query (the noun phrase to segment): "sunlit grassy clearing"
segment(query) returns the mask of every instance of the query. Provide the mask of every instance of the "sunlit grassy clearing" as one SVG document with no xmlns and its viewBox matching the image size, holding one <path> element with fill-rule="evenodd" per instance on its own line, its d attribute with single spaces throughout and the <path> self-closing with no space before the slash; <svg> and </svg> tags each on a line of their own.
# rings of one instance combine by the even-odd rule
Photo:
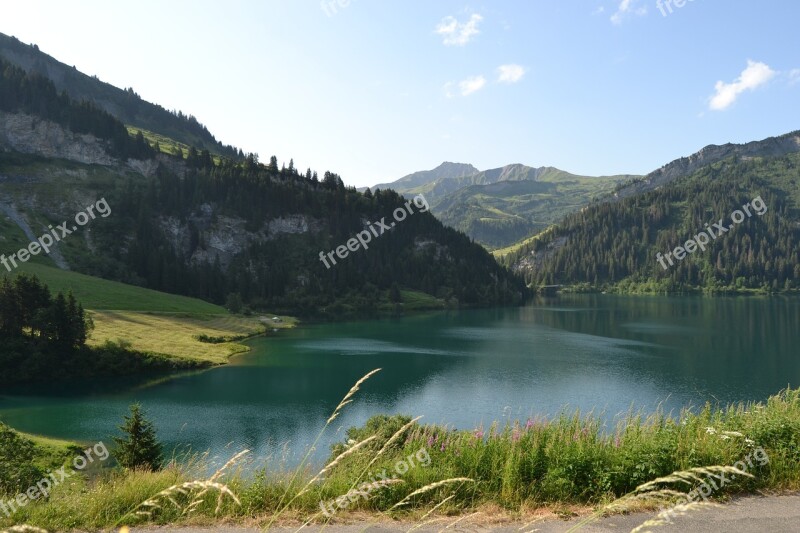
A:
<svg viewBox="0 0 800 533">
<path fill-rule="evenodd" d="M 134 350 L 164 354 L 189 359 L 208 361 L 218 364 L 224 364 L 231 355 L 249 350 L 246 346 L 235 342 L 214 344 L 200 341 L 196 338 L 200 335 L 225 338 L 256 335 L 264 332 L 265 328 L 278 328 L 291 327 L 294 323 L 288 318 L 279 323 L 272 322 L 271 317 L 265 319 L 217 315 L 166 315 L 126 311 L 92 311 L 91 316 L 96 326 L 89 340 L 89 345 L 101 345 L 108 341 L 117 341 L 122 340 L 128 342 Z"/>
</svg>

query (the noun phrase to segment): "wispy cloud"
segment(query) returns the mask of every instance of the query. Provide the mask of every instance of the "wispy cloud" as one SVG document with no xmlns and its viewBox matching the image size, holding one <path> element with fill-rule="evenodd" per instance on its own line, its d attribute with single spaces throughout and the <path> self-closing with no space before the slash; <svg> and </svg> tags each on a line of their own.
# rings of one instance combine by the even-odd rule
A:
<svg viewBox="0 0 800 533">
<path fill-rule="evenodd" d="M 644 16 L 647 12 L 647 8 L 643 6 L 639 7 L 635 6 L 638 0 L 620 0 L 617 10 L 610 18 L 611 22 L 617 25 L 621 24 L 626 16 L 632 14 L 639 16 Z"/>
<path fill-rule="evenodd" d="M 726 83 L 722 81 L 718 81 L 715 86 L 715 93 L 711 98 L 709 104 L 709 109 L 717 111 L 721 111 L 726 109 L 733 105 L 740 95 L 746 91 L 751 91 L 767 83 L 776 76 L 777 72 L 764 63 L 748 60 L 748 65 L 734 82 L 730 83 Z"/>
<path fill-rule="evenodd" d="M 465 79 L 459 82 L 449 82 L 445 84 L 443 88 L 445 96 L 448 98 L 452 98 L 458 94 L 462 96 L 467 96 L 480 90 L 486 85 L 487 81 L 485 77 L 481 75 L 477 75 Z"/>
<path fill-rule="evenodd" d="M 486 79 L 481 75 L 471 77 L 459 82 L 458 86 L 462 96 L 467 96 L 480 90 L 486 85 Z"/>
<path fill-rule="evenodd" d="M 514 64 L 505 64 L 507 65 L 502 65 L 497 69 L 498 73 L 498 82 L 511 84 L 519 82 L 523 77 L 525 75 L 526 69 L 522 66 Z"/>
<path fill-rule="evenodd" d="M 443 37 L 443 43 L 447 46 L 464 46 L 476 35 L 480 33 L 478 25 L 484 18 L 478 14 L 473 14 L 467 22 L 461 23 L 454 17 L 450 16 L 445 17 L 436 27 L 435 32 Z"/>
<path fill-rule="evenodd" d="M 793 69 L 788 73 L 789 83 L 790 85 L 794 85 L 800 82 L 800 69 Z"/>
</svg>

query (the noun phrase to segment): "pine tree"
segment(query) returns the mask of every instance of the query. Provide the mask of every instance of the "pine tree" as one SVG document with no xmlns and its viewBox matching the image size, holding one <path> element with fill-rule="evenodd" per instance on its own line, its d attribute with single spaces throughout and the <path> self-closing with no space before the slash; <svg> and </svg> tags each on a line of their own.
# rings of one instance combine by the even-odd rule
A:
<svg viewBox="0 0 800 533">
<path fill-rule="evenodd" d="M 160 469 L 162 460 L 162 447 L 157 438 L 153 423 L 146 419 L 139 404 L 132 404 L 130 408 L 131 416 L 124 416 L 125 423 L 119 428 L 125 436 L 113 438 L 116 444 L 113 454 L 120 465 L 128 469 L 141 469 L 156 471 Z"/>
</svg>

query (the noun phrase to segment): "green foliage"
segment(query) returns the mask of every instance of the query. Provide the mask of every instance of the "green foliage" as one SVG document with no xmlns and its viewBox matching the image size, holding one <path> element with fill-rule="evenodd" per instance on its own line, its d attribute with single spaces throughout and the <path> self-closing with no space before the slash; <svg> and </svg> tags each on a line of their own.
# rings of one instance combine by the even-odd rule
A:
<svg viewBox="0 0 800 533">
<path fill-rule="evenodd" d="M 174 139 L 186 145 L 191 145 L 234 159 L 243 158 L 241 151 L 232 146 L 223 146 L 194 116 L 185 114 L 179 111 L 170 111 L 158 105 L 145 101 L 131 88 L 121 89 L 82 73 L 73 67 L 66 65 L 43 53 L 33 46 L 28 46 L 13 38 L 0 33 L 0 54 L 16 61 L 27 70 L 37 75 L 51 77 L 58 91 L 68 94 L 73 100 L 90 102 L 95 106 L 115 115 L 121 122 Z"/>
<path fill-rule="evenodd" d="M 412 417 L 404 415 L 374 415 L 361 427 L 350 427 L 346 432 L 346 442 L 332 444 L 331 460 L 343 452 L 351 445 L 374 435 L 378 437 L 374 441 L 364 446 L 363 450 L 366 452 L 378 450 L 398 431 L 412 420 Z M 394 441 L 385 452 L 393 455 L 394 451 L 401 449 L 406 438 L 414 427 L 408 429 Z"/>
<path fill-rule="evenodd" d="M 92 227 L 94 242 L 108 253 L 102 259 L 87 253 L 78 267 L 94 275 L 134 281 L 154 289 L 224 304 L 229 294 L 240 293 L 244 307 L 296 315 L 337 317 L 349 314 L 348 308 L 364 312 L 377 309 L 393 282 L 409 290 L 435 295 L 444 294 L 461 306 L 512 304 L 522 301 L 526 291 L 521 279 L 499 266 L 487 252 L 463 235 L 445 227 L 428 213 L 417 212 L 369 244 L 369 249 L 356 251 L 327 270 L 319 259 L 319 252 L 332 250 L 364 229 L 364 221 L 391 220 L 392 215 L 406 200 L 392 191 L 380 191 L 368 197 L 344 186 L 338 176 L 328 172 L 320 183 L 288 169 L 275 172 L 254 160 L 240 165 L 223 159 L 219 165 L 192 169 L 182 178 L 163 169 L 155 180 L 118 180 L 105 194 L 116 215 Z M 285 234 L 266 240 L 252 242 L 225 265 L 214 259 L 191 261 L 192 253 L 211 258 L 215 255 L 207 246 L 207 226 L 220 216 L 236 217 L 245 221 L 244 230 L 259 231 L 271 220 L 291 216 L 304 216 L 315 229 L 306 233 Z M 178 250 L 158 222 L 166 217 L 188 221 L 189 250 Z M 202 215 L 199 205 L 211 207 Z"/>
<path fill-rule="evenodd" d="M 142 469 L 156 472 L 161 468 L 162 458 L 162 447 L 157 439 L 155 429 L 152 423 L 146 419 L 139 404 L 132 404 L 130 408 L 130 416 L 124 416 L 125 422 L 119 428 L 123 433 L 123 437 L 114 437 L 116 445 L 113 451 L 113 455 L 119 464 L 125 468 L 133 470 Z"/>
<path fill-rule="evenodd" d="M 66 298 L 61 292 L 53 298 L 47 286 L 36 277 L 22 272 L 13 281 L 5 276 L 0 283 L 0 387 L 22 387 L 30 383 L 61 383 L 73 380 L 112 376 L 153 374 L 180 369 L 207 367 L 209 362 L 189 360 L 181 361 L 162 356 L 133 351 L 121 343 L 107 342 L 104 346 L 88 347 L 86 343 L 88 333 L 94 325 L 70 291 Z"/>
<path fill-rule="evenodd" d="M 154 152 L 141 136 L 131 137 L 123 124 L 113 116 L 86 101 L 76 102 L 70 99 L 66 92 L 58 93 L 52 81 L 37 74 L 29 74 L 0 57 L 0 111 L 28 113 L 44 119 L 53 121 L 77 133 L 87 133 L 109 141 L 112 154 L 122 158 L 130 157 L 144 159 L 152 157 Z"/>
<path fill-rule="evenodd" d="M 388 187 L 406 195 L 424 194 L 437 217 L 445 224 L 465 233 L 490 249 L 507 246 L 544 229 L 549 225 L 590 203 L 592 199 L 611 192 L 617 184 L 629 178 L 625 176 L 588 177 L 571 174 L 552 167 L 534 168 L 517 164 L 482 172 L 462 170 L 459 165 L 446 164 L 433 171 L 417 173 L 382 187 Z M 450 167 L 467 173 L 446 174 Z"/>
<path fill-rule="evenodd" d="M 203 301 L 108 280 L 29 262 L 22 265 L 19 270 L 38 277 L 52 289 L 63 292 L 72 292 L 75 296 L 87 309 L 98 310 L 118 310 L 141 311 L 160 313 L 181 313 L 227 315 L 226 311 L 222 307 Z"/>
<path fill-rule="evenodd" d="M 7 63 L 1 64 L 0 105 L 11 111 L 26 111 L 56 121 L 73 130 L 89 132 L 112 143 L 119 156 L 154 158 L 156 142 L 160 150 L 179 151 L 182 161 L 170 161 L 163 155 L 155 176 L 149 179 L 122 169 L 107 169 L 102 179 L 69 182 L 79 191 L 88 193 L 101 187 L 115 214 L 92 225 L 92 250 L 84 239 L 66 240 L 61 248 L 72 269 L 94 276 L 224 305 L 229 294 L 241 294 L 242 308 L 306 316 L 338 317 L 381 309 L 393 282 L 407 290 L 435 296 L 434 305 L 480 306 L 514 304 L 523 301 L 527 291 L 521 279 L 495 263 L 492 257 L 464 235 L 443 226 L 428 213 L 417 212 L 361 250 L 327 270 L 319 260 L 318 252 L 332 250 L 364 230 L 365 221 L 392 220 L 392 213 L 403 206 L 406 199 L 389 190 L 365 196 L 345 186 L 340 176 L 327 170 L 321 180 L 309 170 L 303 175 L 291 163 L 280 166 L 274 155 L 265 166 L 254 153 L 233 157 L 212 157 L 208 148 L 162 146 L 161 139 L 178 137 L 157 128 L 149 128 L 163 137 L 148 139 L 141 129 L 128 131 L 119 120 L 87 103 L 75 104 L 66 93 L 57 94 L 54 83 L 38 74 L 28 73 Z M 219 216 L 242 220 L 242 230 L 263 235 L 271 221 L 286 216 L 300 216 L 309 224 L 308 232 L 271 234 L 269 239 L 245 239 L 245 246 L 232 257 L 222 257 L 208 244 Z M 25 171 L 48 162 L 23 158 L 0 152 L 0 170 Z M 164 229 L 164 221 L 176 221 L 187 236 L 177 243 L 174 235 Z M 14 192 L 39 198 L 39 192 L 50 187 L 27 184 Z M 66 166 L 85 169 L 88 175 L 97 175 L 94 168 L 66 162 Z M 399 311 L 411 308 L 398 302 L 396 291 L 390 303 Z M 112 305 L 126 299 L 116 297 Z"/>
<path fill-rule="evenodd" d="M 93 324 L 71 292 L 66 297 L 60 292 L 53 299 L 47 286 L 39 281 L 37 277 L 21 273 L 13 280 L 5 276 L 0 283 L 0 340 L 26 339 L 33 343 L 45 344 L 49 346 L 55 346 L 68 352 L 84 346 L 89 331 Z"/>
<path fill-rule="evenodd" d="M 396 283 L 392 283 L 389 293 L 389 300 L 393 303 L 402 303 L 402 295 L 400 289 Z"/>
<path fill-rule="evenodd" d="M 526 279 L 535 286 L 561 284 L 619 285 L 640 292 L 678 292 L 699 289 L 709 292 L 752 291 L 774 292 L 796 289 L 800 271 L 800 187 L 797 176 L 800 154 L 786 156 L 740 160 L 733 158 L 705 168 L 690 176 L 676 180 L 656 190 L 617 201 L 594 204 L 583 211 L 566 217 L 559 225 L 504 258 L 503 263 L 526 271 Z M 725 226 L 731 225 L 730 214 L 759 195 L 766 202 L 767 211 L 762 217 L 754 214 L 708 245 L 706 251 L 698 250 L 665 270 L 657 261 L 657 254 L 672 251 L 722 217 Z"/>
<path fill-rule="evenodd" d="M 0 494 L 13 495 L 24 491 L 43 477 L 43 472 L 34 464 L 35 452 L 35 443 L 21 436 L 6 425 L 0 422 Z"/>
<path fill-rule="evenodd" d="M 447 478 L 468 477 L 477 481 L 468 485 L 443 487 L 418 496 L 404 509 L 421 514 L 454 492 L 456 497 L 439 510 L 447 513 L 499 506 L 515 512 L 522 507 L 533 509 L 549 506 L 601 504 L 661 475 L 701 466 L 744 466 L 754 479 L 726 477 L 727 484 L 713 496 L 762 491 L 797 490 L 800 486 L 800 461 L 797 438 L 800 421 L 800 390 L 786 390 L 762 403 L 735 404 L 724 408 L 710 407 L 683 411 L 674 418 L 658 414 L 645 418 L 632 413 L 622 417 L 616 428 L 606 429 L 599 417 L 564 414 L 553 419 L 540 418 L 460 432 L 441 426 L 415 426 L 399 440 L 397 448 L 373 461 L 376 449 L 350 454 L 292 502 L 289 509 L 304 517 L 320 512 L 320 501 L 328 502 L 348 492 L 350 488 L 380 472 L 400 477 L 405 481 L 348 504 L 348 510 L 358 513 L 384 511 L 413 491 Z M 160 472 L 128 471 L 114 473 L 78 490 L 65 488 L 47 502 L 22 508 L 14 519 L 51 530 L 79 529 L 95 530 L 108 528 L 135 506 L 169 487 L 194 480 L 204 466 L 193 462 L 182 468 L 172 466 Z M 261 469 L 252 476 L 227 475 L 223 480 L 239 498 L 241 506 L 225 501 L 217 513 L 217 495 L 210 493 L 195 508 L 192 520 L 251 521 L 253 516 L 272 516 L 285 500 L 287 473 L 280 469 Z M 377 417 L 347 435 L 355 441 L 379 432 L 376 442 L 382 445 L 407 417 Z M 157 518 L 162 524 L 184 520 L 179 510 L 168 507 Z M 289 492 L 289 498 L 301 490 L 315 472 L 310 471 Z M 396 474 L 395 465 L 402 459 L 411 467 L 401 475 Z M 689 492 L 694 487 L 687 485 L 674 488 Z M 421 449 L 428 459 L 419 461 Z"/>
<path fill-rule="evenodd" d="M 225 306 L 229 311 L 236 314 L 242 311 L 243 305 L 242 296 L 238 293 L 230 293 L 227 297 L 226 301 Z"/>
<path fill-rule="evenodd" d="M 87 381 L 120 376 L 135 377 L 153 376 L 178 371 L 212 367 L 212 362 L 206 360 L 172 357 L 134 350 L 124 341 L 108 341 L 100 346 L 85 346 L 65 352 L 63 348 L 33 343 L 27 338 L 0 340 L 0 385 L 10 392 L 26 392 L 26 385 L 46 383 L 53 386 L 80 380 Z"/>
</svg>

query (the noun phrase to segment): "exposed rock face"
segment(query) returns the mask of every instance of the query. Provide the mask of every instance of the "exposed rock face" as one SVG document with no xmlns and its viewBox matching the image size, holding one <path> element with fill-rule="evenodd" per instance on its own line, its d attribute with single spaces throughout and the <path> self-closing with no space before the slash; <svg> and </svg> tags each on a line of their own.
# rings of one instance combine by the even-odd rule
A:
<svg viewBox="0 0 800 533">
<path fill-rule="evenodd" d="M 772 137 L 764 140 L 741 144 L 709 145 L 691 156 L 678 159 L 664 166 L 618 191 L 616 198 L 622 198 L 642 193 L 666 184 L 678 178 L 689 175 L 704 167 L 734 156 L 741 158 L 756 157 L 768 157 L 781 156 L 800 151 L 800 130 L 778 137 Z"/>
<path fill-rule="evenodd" d="M 282 234 L 301 234 L 309 232 L 312 225 L 319 226 L 311 221 L 305 215 L 289 215 L 289 216 L 277 218 L 270 221 L 265 224 L 265 231 L 270 238 L 274 238 Z"/>
<path fill-rule="evenodd" d="M 544 250 L 538 251 L 532 250 L 527 254 L 521 257 L 517 263 L 511 267 L 516 272 L 521 273 L 529 271 L 533 271 L 539 269 L 545 261 L 552 258 L 557 252 L 561 248 L 567 243 L 567 237 L 558 237 L 548 244 Z"/>
<path fill-rule="evenodd" d="M 0 212 L 6 216 L 19 227 L 20 227 L 30 241 L 35 243 L 40 235 L 47 232 L 47 228 L 42 228 L 37 235 L 34 230 L 29 224 L 25 216 L 18 211 L 13 203 L 0 202 Z M 58 242 L 52 244 L 48 256 L 56 263 L 59 268 L 69 271 L 69 266 L 60 251 Z"/>
<path fill-rule="evenodd" d="M 53 158 L 59 158 L 86 164 L 114 165 L 118 161 L 106 153 L 107 146 L 105 142 L 91 135 L 74 133 L 55 123 L 24 114 L 15 114 L 0 112 L 0 144 L 20 152 Z"/>
<path fill-rule="evenodd" d="M 175 249 L 190 257 L 191 262 L 196 264 L 206 262 L 213 263 L 218 260 L 223 267 L 227 267 L 235 256 L 254 244 L 274 239 L 284 234 L 302 234 L 320 231 L 323 227 L 322 222 L 303 215 L 289 215 L 268 221 L 256 232 L 245 230 L 246 222 L 243 218 L 215 214 L 215 207 L 204 203 L 188 221 L 182 222 L 174 217 L 164 217 L 161 221 L 161 227 Z M 192 230 L 190 223 L 197 232 L 199 243 L 192 251 Z"/>
<path fill-rule="evenodd" d="M 127 168 L 145 176 L 150 177 L 155 176 L 159 167 L 164 167 L 178 176 L 185 177 L 186 173 L 186 167 L 185 163 L 164 154 L 159 154 L 153 159 L 142 160 L 128 159 L 125 164 Z"/>
</svg>

